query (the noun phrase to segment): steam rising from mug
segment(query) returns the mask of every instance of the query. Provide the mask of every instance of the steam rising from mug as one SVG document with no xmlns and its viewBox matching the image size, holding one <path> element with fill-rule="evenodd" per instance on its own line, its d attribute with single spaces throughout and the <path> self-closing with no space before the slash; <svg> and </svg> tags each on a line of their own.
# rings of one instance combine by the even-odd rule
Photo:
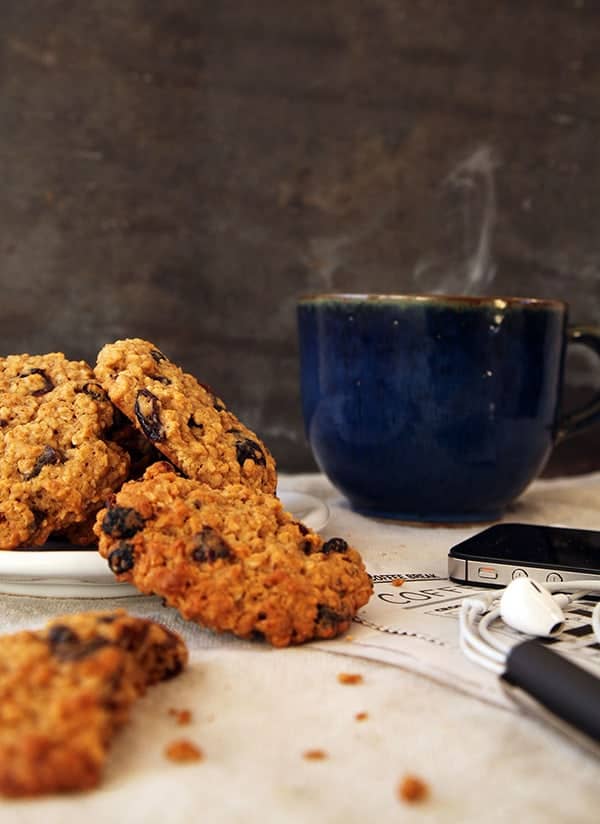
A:
<svg viewBox="0 0 600 824">
<path fill-rule="evenodd" d="M 482 145 L 454 168 L 443 183 L 440 207 L 435 214 L 440 226 L 438 241 L 434 243 L 434 250 L 419 260 L 414 270 L 414 279 L 419 290 L 432 294 L 484 295 L 492 283 L 496 272 L 492 254 L 492 243 L 497 214 L 495 172 L 499 163 L 492 147 Z"/>
</svg>

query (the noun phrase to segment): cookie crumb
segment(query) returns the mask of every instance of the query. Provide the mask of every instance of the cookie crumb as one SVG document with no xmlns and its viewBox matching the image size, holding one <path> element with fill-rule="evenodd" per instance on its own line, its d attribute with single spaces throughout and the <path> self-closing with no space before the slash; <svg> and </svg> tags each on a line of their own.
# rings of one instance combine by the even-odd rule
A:
<svg viewBox="0 0 600 824">
<path fill-rule="evenodd" d="M 369 717 L 367 712 L 363 711 L 362 711 L 355 714 L 355 720 L 359 721 L 363 721 L 367 719 Z"/>
<path fill-rule="evenodd" d="M 328 757 L 326 752 L 321 749 L 312 749 L 304 752 L 302 757 L 308 760 L 324 760 Z"/>
<path fill-rule="evenodd" d="M 401 578 L 395 578 L 391 583 L 392 586 L 396 587 L 400 587 L 405 583 L 405 579 Z"/>
<path fill-rule="evenodd" d="M 363 677 L 361 674 L 351 673 L 347 673 L 343 672 L 338 674 L 337 679 L 341 684 L 352 685 L 363 683 Z"/>
<path fill-rule="evenodd" d="M 168 709 L 168 714 L 174 717 L 178 725 L 186 725 L 190 723 L 192 719 L 192 714 L 190 710 L 184 709 L 181 710 L 173 708 Z"/>
<path fill-rule="evenodd" d="M 415 775 L 407 774 L 401 780 L 397 789 L 397 793 L 400 800 L 411 803 L 423 801 L 428 797 L 429 793 L 428 785 L 421 779 Z"/>
<path fill-rule="evenodd" d="M 166 748 L 165 753 L 166 757 L 173 761 L 181 763 L 197 761 L 203 760 L 203 754 L 202 750 L 189 740 L 185 739 L 180 739 L 170 743 Z"/>
</svg>

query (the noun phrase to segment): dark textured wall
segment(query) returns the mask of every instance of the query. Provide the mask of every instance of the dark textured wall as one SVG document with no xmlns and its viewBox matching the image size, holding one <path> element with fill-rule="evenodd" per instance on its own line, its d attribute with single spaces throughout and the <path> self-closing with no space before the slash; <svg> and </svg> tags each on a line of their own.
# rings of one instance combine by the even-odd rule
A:
<svg viewBox="0 0 600 824">
<path fill-rule="evenodd" d="M 124 336 L 146 336 L 214 388 L 271 446 L 283 469 L 311 467 L 300 418 L 294 303 L 298 293 L 317 290 L 444 291 L 548 296 L 569 300 L 573 322 L 600 322 L 600 6 L 597 2 L 557 0 L 492 3 L 421 0 L 326 0 L 322 2 L 203 0 L 3 0 L 0 31 L 0 353 L 59 350 L 92 360 L 102 343 Z M 600 466 L 599 427 L 558 452 L 568 472 Z M 569 395 L 577 399 L 600 387 L 600 365 L 580 355 L 569 360 Z"/>
</svg>

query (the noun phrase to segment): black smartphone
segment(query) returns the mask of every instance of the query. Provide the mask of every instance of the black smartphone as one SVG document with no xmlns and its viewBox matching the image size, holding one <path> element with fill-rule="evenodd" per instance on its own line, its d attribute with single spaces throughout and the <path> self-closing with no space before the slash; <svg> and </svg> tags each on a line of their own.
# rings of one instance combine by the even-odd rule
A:
<svg viewBox="0 0 600 824">
<path fill-rule="evenodd" d="M 516 577 L 529 577 L 538 582 L 556 583 L 583 580 L 600 581 L 600 531 L 551 526 L 514 523 L 503 523 L 492 526 L 452 547 L 448 556 L 448 573 L 451 580 L 458 583 L 492 587 L 505 587 Z"/>
</svg>

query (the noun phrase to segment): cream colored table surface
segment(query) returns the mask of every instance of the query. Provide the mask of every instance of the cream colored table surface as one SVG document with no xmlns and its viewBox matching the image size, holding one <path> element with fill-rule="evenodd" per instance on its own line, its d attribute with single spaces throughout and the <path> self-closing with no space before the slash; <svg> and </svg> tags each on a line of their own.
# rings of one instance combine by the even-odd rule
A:
<svg viewBox="0 0 600 824">
<path fill-rule="evenodd" d="M 132 720 L 114 742 L 101 787 L 94 791 L 38 801 L 0 801 L 0 823 L 161 822 L 255 822 L 279 824 L 378 822 L 525 822 L 596 822 L 600 820 L 600 762 L 535 720 L 490 706 L 403 669 L 305 647 L 276 650 L 215 635 L 184 622 L 154 599 L 74 600 L 0 595 L 0 631 L 39 626 L 51 615 L 120 605 L 135 614 L 155 617 L 183 634 L 192 653 L 189 668 L 178 678 L 152 688 L 134 709 Z M 371 572 L 388 552 L 405 561 L 422 555 L 446 568 L 447 548 L 474 530 L 421 528 L 368 519 L 354 513 L 321 475 L 283 476 L 279 488 L 308 492 L 327 502 L 332 512 L 323 536 L 343 535 L 360 549 Z M 600 529 L 600 474 L 573 479 L 535 483 L 508 517 Z M 165 744 L 183 735 L 197 743 L 205 753 L 203 762 L 181 765 L 170 763 L 163 755 Z M 418 805 L 403 804 L 396 796 L 396 785 L 405 772 L 420 775 L 430 786 L 430 799 Z M 168 709 L 191 709 L 194 722 L 178 728 Z M 345 687 L 336 678 L 340 672 L 361 673 L 364 683 Z M 306 761 L 302 752 L 319 748 L 329 755 L 324 761 Z M 367 720 L 356 721 L 358 712 L 368 712 Z"/>
</svg>

